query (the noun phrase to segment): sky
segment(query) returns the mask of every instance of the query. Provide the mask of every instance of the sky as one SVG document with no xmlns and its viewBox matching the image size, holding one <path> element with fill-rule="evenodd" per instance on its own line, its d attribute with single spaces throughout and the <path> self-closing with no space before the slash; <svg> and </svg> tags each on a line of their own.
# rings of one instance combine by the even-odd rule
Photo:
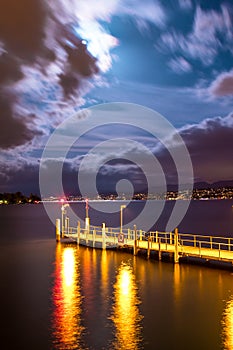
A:
<svg viewBox="0 0 233 350">
<path fill-rule="evenodd" d="M 24 193 L 39 192 L 39 169 L 43 150 L 53 131 L 80 110 L 92 108 L 100 104 L 117 102 L 138 104 L 158 112 L 174 127 L 182 138 L 189 152 L 192 161 L 194 182 L 204 181 L 209 183 L 233 179 L 233 8 L 232 1 L 152 0 L 55 0 L 0 1 L 0 116 L 1 120 L 0 145 L 0 192 L 20 191 Z M 119 126 L 118 130 L 112 126 L 108 128 L 98 128 L 82 138 L 82 144 L 70 150 L 74 155 L 64 161 L 64 184 L 72 194 L 78 191 L 75 186 L 79 166 L 86 153 L 97 143 L 124 134 L 144 145 L 140 150 L 140 160 L 145 152 L 145 144 L 161 163 L 168 181 L 175 182 L 174 171 L 168 166 L 169 156 L 163 147 L 151 146 L 147 134 Z M 97 154 L 99 167 L 100 189 L 112 190 L 119 179 L 136 179 L 140 189 L 145 188 L 145 177 L 136 165 L 123 160 L 126 153 L 115 151 L 110 162 L 108 156 L 100 158 Z M 113 112 L 109 118 L 112 122 L 118 123 Z M 150 125 L 145 129 L 150 133 Z M 75 127 L 79 128 L 79 120 Z"/>
</svg>

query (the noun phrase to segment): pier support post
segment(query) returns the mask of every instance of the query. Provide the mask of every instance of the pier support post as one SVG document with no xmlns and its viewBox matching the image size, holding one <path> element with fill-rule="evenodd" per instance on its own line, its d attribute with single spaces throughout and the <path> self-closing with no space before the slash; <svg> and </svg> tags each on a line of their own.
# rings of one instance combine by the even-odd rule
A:
<svg viewBox="0 0 233 350">
<path fill-rule="evenodd" d="M 79 246 L 80 240 L 80 221 L 78 221 L 77 230 L 77 243 Z"/>
<path fill-rule="evenodd" d="M 136 257 L 137 254 L 137 250 L 138 252 L 137 245 L 137 232 L 136 225 L 134 225 L 134 252 L 133 252 Z"/>
<path fill-rule="evenodd" d="M 60 219 L 56 219 L 56 241 L 59 242 L 60 242 L 61 237 L 60 226 Z"/>
<path fill-rule="evenodd" d="M 96 232 L 96 231 L 95 227 L 93 230 L 93 249 L 95 246 Z"/>
<path fill-rule="evenodd" d="M 159 236 L 158 247 L 159 247 L 158 254 L 159 261 L 161 261 L 162 257 L 161 246 L 161 239 Z"/>
<path fill-rule="evenodd" d="M 148 243 L 147 256 L 148 260 L 150 257 L 150 245 L 151 239 L 152 238 L 148 237 Z"/>
<path fill-rule="evenodd" d="M 106 248 L 106 226 L 104 222 L 102 225 L 102 249 L 105 250 Z"/>
<path fill-rule="evenodd" d="M 178 228 L 176 228 L 174 234 L 174 245 L 175 245 L 174 249 L 175 247 L 174 252 L 174 263 L 179 263 L 179 259 L 178 246 Z"/>
</svg>

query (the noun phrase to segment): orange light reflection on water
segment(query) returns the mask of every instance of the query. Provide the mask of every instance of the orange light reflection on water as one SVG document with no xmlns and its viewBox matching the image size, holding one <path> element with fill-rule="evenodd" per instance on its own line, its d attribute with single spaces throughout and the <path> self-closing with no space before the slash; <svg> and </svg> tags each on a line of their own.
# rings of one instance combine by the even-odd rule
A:
<svg viewBox="0 0 233 350">
<path fill-rule="evenodd" d="M 134 275 L 132 269 L 129 265 L 122 263 L 119 269 L 116 282 L 114 286 L 114 303 L 112 319 L 114 323 L 116 331 L 115 338 L 114 348 L 119 350 L 121 349 L 123 350 L 138 349 L 141 341 L 141 326 L 140 322 L 142 318 L 140 314 L 138 306 L 140 302 L 137 293 L 137 288 Z"/>
<path fill-rule="evenodd" d="M 108 261 L 106 249 L 102 251 L 101 260 L 101 291 L 103 300 L 105 300 L 106 301 L 108 297 L 108 282 L 109 284 L 108 275 L 109 274 L 108 267 Z"/>
<path fill-rule="evenodd" d="M 53 297 L 54 309 L 52 325 L 53 331 L 53 342 L 56 349 L 82 349 L 80 342 L 81 336 L 83 329 L 81 325 L 81 305 L 82 299 L 80 290 L 79 265 L 77 247 L 67 247 L 58 244 L 56 250 L 56 258 L 55 281 L 53 291 Z"/>
<path fill-rule="evenodd" d="M 227 302 L 225 310 L 224 310 L 222 323 L 223 331 L 223 340 L 224 350 L 232 350 L 233 348 L 233 298 Z"/>
</svg>

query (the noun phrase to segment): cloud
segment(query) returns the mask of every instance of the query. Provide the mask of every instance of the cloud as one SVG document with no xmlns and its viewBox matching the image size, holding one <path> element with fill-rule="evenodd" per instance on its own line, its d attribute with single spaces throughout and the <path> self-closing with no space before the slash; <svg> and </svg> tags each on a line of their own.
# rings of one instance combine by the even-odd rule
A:
<svg viewBox="0 0 233 350">
<path fill-rule="evenodd" d="M 139 27 L 139 28 L 143 28 L 147 27 L 147 23 L 155 25 L 160 28 L 164 26 L 167 20 L 167 16 L 165 10 L 159 1 L 154 1 L 148 0 L 146 4 L 138 0 L 128 0 L 119 2 L 118 13 L 123 14 L 130 16 L 135 20 Z"/>
<path fill-rule="evenodd" d="M 96 20 L 89 21 L 84 19 L 85 20 L 80 21 L 79 25 L 75 27 L 75 31 L 80 37 L 84 38 L 87 46 L 88 51 L 92 54 L 92 56 L 96 58 L 96 63 L 101 72 L 107 72 L 111 68 L 113 59 L 112 60 L 111 50 L 118 45 L 118 40 L 107 32 Z"/>
<path fill-rule="evenodd" d="M 12 111 L 12 102 L 16 98 L 11 94 L 0 90 L 1 94 L 0 96 L 1 116 L 1 123 L 0 144 L 3 149 L 8 149 L 15 145 L 15 147 L 30 141 L 36 136 L 40 135 L 40 131 L 35 127 L 34 121 L 35 117 L 33 115 L 29 115 L 25 116 L 18 113 L 14 113 L 14 118 Z"/>
<path fill-rule="evenodd" d="M 102 72 L 106 72 L 111 68 L 114 55 L 111 54 L 111 50 L 119 44 L 117 38 L 112 35 L 107 31 L 106 26 L 101 25 L 101 22 L 109 22 L 112 16 L 128 17 L 136 23 L 137 27 L 141 30 L 147 29 L 150 23 L 159 27 L 164 27 L 167 18 L 166 13 L 161 4 L 157 1 L 148 0 L 145 6 L 140 0 L 113 0 L 106 2 L 105 0 L 101 0 L 97 2 L 93 0 L 85 1 L 87 0 L 82 0 L 74 3 L 74 12 L 78 20 L 78 22 L 75 28 L 76 33 L 82 38 L 86 40 L 87 48 L 92 55 L 97 58 L 97 65 Z"/>
<path fill-rule="evenodd" d="M 178 58 L 171 59 L 168 63 L 169 67 L 176 73 L 178 74 L 187 73 L 192 71 L 192 67 L 189 62 L 182 57 L 176 57 Z"/>
<path fill-rule="evenodd" d="M 62 0 L 56 2 L 56 8 L 54 1 L 47 3 L 40 0 L 23 0 L 19 2 L 10 0 L 2 5 L 0 16 L 0 80 L 1 102 L 2 134 L 0 140 L 0 148 L 7 149 L 21 145 L 26 144 L 34 138 L 41 134 L 46 133 L 46 124 L 48 129 L 52 127 L 61 120 L 62 106 L 58 104 L 60 111 L 56 116 L 56 110 L 52 110 L 50 103 L 43 103 L 43 99 L 49 101 L 67 101 L 67 104 L 73 105 L 76 98 L 76 106 L 80 101 L 80 96 L 87 91 L 89 87 L 88 79 L 95 76 L 99 71 L 96 58 L 91 55 L 82 39 L 76 36 L 71 25 L 75 20 L 74 14 L 67 8 Z M 38 98 L 43 95 L 42 101 Z M 68 110 L 65 105 L 65 113 Z M 63 113 L 63 120 L 66 115 Z"/>
<path fill-rule="evenodd" d="M 166 32 L 161 35 L 159 47 L 165 50 L 168 50 L 176 54 L 181 53 L 186 57 L 187 57 L 201 61 L 203 65 L 207 66 L 212 64 L 219 52 L 224 46 L 232 53 L 232 48 L 233 28 L 231 8 L 224 5 L 221 6 L 221 11 L 211 10 L 204 10 L 199 6 L 197 6 L 192 27 L 192 31 L 185 35 L 173 29 L 173 30 Z"/>
<path fill-rule="evenodd" d="M 30 194 L 32 192 L 39 194 L 39 163 L 36 161 L 22 157 L 18 154 L 17 159 L 13 157 L 7 160 L 0 160 L 0 192 L 13 192 L 22 191 L 26 194 Z"/>
<path fill-rule="evenodd" d="M 211 182 L 222 180 L 231 180 L 233 172 L 232 154 L 233 144 L 233 114 L 230 114 L 225 117 L 217 117 L 210 119 L 209 118 L 204 120 L 200 123 L 186 126 L 181 129 L 180 133 L 185 142 L 190 153 L 193 164 L 194 171 L 196 179 Z"/>
<path fill-rule="evenodd" d="M 179 0 L 179 5 L 181 9 L 187 10 L 192 9 L 192 1 L 190 0 Z"/>
<path fill-rule="evenodd" d="M 48 14 L 48 10 L 42 1 L 36 0 L 24 0 L 20 2 L 17 2 L 10 0 L 1 5 L 0 22 L 0 32 L 1 39 L 4 44 L 4 48 L 8 54 L 17 57 L 18 61 L 21 59 L 29 63 L 35 62 L 36 58 L 39 56 L 49 60 L 53 58 L 53 53 L 51 49 L 45 47 L 43 43 L 45 33 L 43 29 L 46 25 L 46 18 Z"/>
<path fill-rule="evenodd" d="M 161 27 L 166 20 L 165 11 L 158 1 L 148 1 L 147 6 L 141 4 L 140 0 L 134 1 L 109 0 L 106 4 L 106 1 L 82 0 L 78 1 L 70 0 L 45 1 L 39 0 L 23 0 L 19 2 L 10 0 L 1 5 L 0 22 L 0 87 L 1 95 L 5 97 L 1 99 L 1 113 L 4 132 L 0 139 L 0 148 L 9 149 L 27 144 L 29 148 L 32 140 L 40 135 L 48 135 L 51 129 L 64 119 L 68 117 L 84 103 L 83 96 L 96 84 L 101 85 L 101 80 L 97 75 L 102 72 L 106 72 L 111 68 L 114 55 L 110 51 L 119 44 L 118 39 L 108 32 L 107 25 L 113 16 L 127 16 L 136 21 L 139 27 L 151 23 Z"/>
<path fill-rule="evenodd" d="M 135 139 L 137 144 L 129 140 L 120 143 L 113 140 L 107 144 L 102 144 L 102 138 L 97 138 L 99 144 L 98 148 L 94 147 L 87 157 L 85 154 L 90 150 L 85 148 L 85 140 L 77 147 L 83 149 L 83 155 L 65 160 L 70 164 L 72 171 L 77 172 L 82 161 L 82 171 L 86 180 L 89 176 L 93 181 L 93 174 L 99 173 L 108 177 L 112 175 L 115 179 L 119 176 L 128 176 L 132 179 L 134 178 L 133 174 L 140 178 L 142 184 L 144 179 L 139 169 L 146 169 L 146 176 L 156 176 L 160 174 L 160 169 L 152 164 L 152 159 L 150 155 L 154 154 L 154 156 L 161 164 L 168 183 L 175 183 L 177 180 L 177 174 L 175 166 L 170 154 L 166 148 L 154 138 L 147 135 L 137 135 Z M 217 117 L 204 119 L 199 123 L 193 124 L 189 124 L 177 130 L 180 134 L 186 145 L 190 154 L 193 163 L 194 173 L 197 180 L 213 182 L 220 180 L 228 180 L 232 179 L 233 167 L 232 159 L 233 139 L 233 113 L 225 117 Z M 177 142 L 177 138 L 172 135 L 168 135 L 166 142 L 166 147 L 169 146 L 177 153 L 182 145 Z M 178 169 L 185 174 L 187 169 Z M 94 146 L 96 141 L 92 140 Z M 81 146 L 84 141 L 84 147 Z"/>
<path fill-rule="evenodd" d="M 122 144 L 118 147 L 114 146 L 109 149 L 105 148 L 105 152 L 98 151 L 88 156 L 85 160 L 85 154 L 89 151 L 88 144 L 84 137 L 77 149 L 82 153 L 78 153 L 76 149 L 70 154 L 70 158 L 66 158 L 63 164 L 63 178 L 65 189 L 70 193 L 78 192 L 77 181 L 78 171 L 83 160 L 85 165 L 82 169 L 87 186 L 90 187 L 88 180 L 89 178 L 93 180 L 93 174 L 98 173 L 98 176 L 105 189 L 108 190 L 108 181 L 111 190 L 119 179 L 126 178 L 139 187 L 143 188 L 145 181 L 145 175 L 157 179 L 160 173 L 160 169 L 155 167 L 153 168 L 151 163 L 150 152 L 152 152 L 161 165 L 166 178 L 167 183 L 172 184 L 177 182 L 177 174 L 175 166 L 169 153 L 166 148 L 155 140 L 150 140 L 149 135 L 138 135 L 135 140 L 137 143 L 137 147 L 130 142 Z M 232 158 L 233 140 L 233 113 L 223 117 L 207 118 L 196 124 L 188 124 L 177 130 L 180 134 L 186 145 L 190 154 L 194 171 L 195 181 L 202 181 L 213 182 L 221 180 L 232 180 L 233 168 Z M 34 189 L 38 188 L 38 167 L 39 163 L 33 155 L 25 157 L 25 153 L 9 152 L 4 151 L 3 154 L 5 161 L 0 161 L 0 184 L 1 182 L 0 192 L 12 190 L 30 191 L 30 186 Z M 172 135 L 168 135 L 166 141 L 166 145 L 172 145 L 173 149 L 178 152 L 180 145 Z M 57 159 L 47 159 L 45 165 L 56 170 L 56 164 L 64 161 L 58 157 Z M 92 140 L 93 143 L 92 147 L 103 141 L 100 129 L 100 136 L 97 132 L 97 140 Z M 53 184 L 54 178 L 47 179 L 51 184 L 50 189 L 52 194 L 56 193 L 56 189 Z M 186 169 L 178 169 L 185 175 Z M 142 169 L 147 169 L 147 174 L 143 174 Z M 144 151 L 146 146 L 148 149 L 148 153 Z"/>
<path fill-rule="evenodd" d="M 216 79 L 212 82 L 208 90 L 211 95 L 215 97 L 233 96 L 233 70 L 232 70 L 228 72 L 224 72 L 218 75 Z"/>
<path fill-rule="evenodd" d="M 111 85 L 111 89 L 104 87 L 92 90 L 92 96 L 98 103 L 119 101 L 124 102 L 129 102 L 143 105 L 157 111 L 164 116 L 176 127 L 180 127 L 183 125 L 188 123 L 199 122 L 205 117 L 213 115 L 213 110 L 216 114 L 225 115 L 229 113 L 229 108 L 232 108 L 231 104 L 227 103 L 222 103 L 221 99 L 212 98 L 211 101 L 207 83 L 197 86 L 189 88 L 185 87 L 164 87 L 138 82 L 124 81 L 120 81 Z"/>
</svg>

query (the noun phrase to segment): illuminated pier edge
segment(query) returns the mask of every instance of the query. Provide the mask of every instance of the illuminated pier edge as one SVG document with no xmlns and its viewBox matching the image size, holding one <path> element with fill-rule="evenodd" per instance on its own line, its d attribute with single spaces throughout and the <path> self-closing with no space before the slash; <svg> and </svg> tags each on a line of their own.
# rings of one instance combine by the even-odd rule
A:
<svg viewBox="0 0 233 350">
<path fill-rule="evenodd" d="M 61 227 L 61 223 L 60 219 L 56 219 L 56 240 L 63 243 L 74 242 L 80 245 L 94 248 L 107 249 L 121 248 L 131 250 L 135 256 L 140 251 L 145 251 L 149 259 L 152 252 L 157 254 L 160 261 L 165 253 L 173 256 L 174 263 L 179 263 L 180 257 L 187 257 L 200 258 L 209 261 L 219 261 L 229 263 L 233 266 L 233 238 L 209 236 L 194 234 L 189 234 L 179 233 L 177 228 L 172 232 L 164 232 L 156 231 L 146 232 L 142 230 L 138 230 L 135 225 L 132 229 L 106 227 L 105 223 L 102 224 L 103 227 L 90 225 L 89 216 L 85 223 L 85 227 L 82 228 L 79 220 L 77 226 L 73 227 L 69 225 L 69 218 L 65 217 L 65 225 Z"/>
</svg>

